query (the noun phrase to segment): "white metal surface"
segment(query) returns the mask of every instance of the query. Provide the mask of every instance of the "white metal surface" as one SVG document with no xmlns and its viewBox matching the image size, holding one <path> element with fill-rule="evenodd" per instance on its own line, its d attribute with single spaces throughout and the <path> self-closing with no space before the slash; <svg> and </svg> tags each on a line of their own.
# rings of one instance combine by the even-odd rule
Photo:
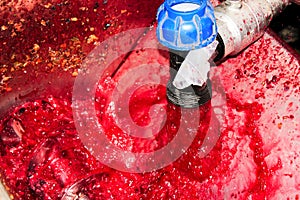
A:
<svg viewBox="0 0 300 200">
<path fill-rule="evenodd" d="M 9 196 L 4 187 L 2 183 L 0 181 L 0 200 L 11 200 L 9 197 Z"/>
<path fill-rule="evenodd" d="M 285 7 L 289 4 L 289 0 L 233 0 L 227 0 L 215 8 L 215 14 L 217 23 L 218 31 L 223 41 L 225 46 L 225 50 L 224 57 L 228 55 L 234 55 L 238 53 L 262 36 L 266 28 L 269 24 L 272 18 L 277 14 Z"/>
</svg>

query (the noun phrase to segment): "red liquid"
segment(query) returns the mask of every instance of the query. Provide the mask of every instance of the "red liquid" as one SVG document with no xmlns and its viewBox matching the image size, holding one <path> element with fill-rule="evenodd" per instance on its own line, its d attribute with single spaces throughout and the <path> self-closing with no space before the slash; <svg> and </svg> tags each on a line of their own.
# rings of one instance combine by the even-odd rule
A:
<svg viewBox="0 0 300 200">
<path fill-rule="evenodd" d="M 112 198 L 125 199 L 176 199 L 180 198 L 187 199 L 193 199 L 218 197 L 225 183 L 220 180 L 229 175 L 232 169 L 230 165 L 238 150 L 236 146 L 231 147 L 227 146 L 228 142 L 235 142 L 233 138 L 229 138 L 229 132 L 235 127 L 229 125 L 223 130 L 217 144 L 211 152 L 204 158 L 199 158 L 199 148 L 210 125 L 215 128 L 219 125 L 209 103 L 200 108 L 201 119 L 195 140 L 186 153 L 172 164 L 164 168 L 150 173 L 136 174 L 121 172 L 109 168 L 96 161 L 94 157 L 84 148 L 77 134 L 74 126 L 70 104 L 67 100 L 49 98 L 25 104 L 17 108 L 2 121 L 0 136 L 1 158 L 0 156 L 1 173 L 12 194 L 18 199 L 53 198 L 72 196 L 85 197 L 92 199 L 108 199 Z M 158 86 L 140 88 L 130 100 L 130 113 L 133 120 L 140 125 L 145 125 L 150 122 L 147 117 L 149 108 L 154 104 L 161 104 L 167 111 L 166 121 L 163 128 L 150 142 L 143 139 L 138 139 L 128 135 L 118 128 L 107 111 L 109 94 L 98 91 L 96 96 L 103 101 L 95 106 L 99 111 L 100 123 L 104 124 L 105 132 L 108 138 L 119 147 L 137 152 L 150 152 L 162 147 L 170 141 L 176 133 L 180 117 L 180 109 L 172 104 L 168 104 L 165 98 L 165 88 Z M 264 161 L 265 154 L 262 148 L 262 141 L 255 122 L 259 119 L 262 108 L 259 104 L 241 104 L 237 101 L 229 98 L 228 103 L 229 121 L 237 116 L 231 110 L 245 114 L 245 126 L 239 128 L 239 136 L 250 138 L 249 146 L 244 146 L 245 151 L 252 151 L 253 159 L 255 163 L 255 181 L 248 181 L 247 190 L 242 194 L 228 194 L 239 197 L 247 197 L 251 196 L 255 199 L 263 199 L 276 188 L 269 188 L 269 181 L 276 169 L 268 169 Z M 239 164 L 234 169 L 239 169 Z M 67 194 L 63 193 L 67 188 Z M 192 116 L 193 110 L 190 110 Z"/>
<path fill-rule="evenodd" d="M 231 59 L 223 66 L 219 66 L 228 97 L 224 124 L 218 124 L 216 117 L 209 104 L 200 108 L 201 117 L 198 133 L 194 142 L 187 152 L 171 165 L 151 173 L 133 174 L 116 171 L 99 163 L 81 143 L 74 126 L 69 99 L 54 99 L 50 97 L 23 104 L 2 118 L 0 126 L 0 176 L 15 199 L 58 199 L 62 197 L 101 199 L 220 199 L 228 198 L 245 199 L 262 199 L 273 197 L 275 192 L 284 194 L 289 192 L 281 188 L 285 183 L 276 183 L 276 174 L 282 167 L 280 156 L 272 167 L 266 166 L 266 158 L 270 150 L 263 149 L 262 135 L 269 134 L 258 132 L 261 126 L 258 122 L 264 107 L 275 109 L 267 104 L 277 102 L 276 95 L 282 96 L 280 89 L 289 94 L 283 94 L 286 99 L 290 94 L 297 96 L 299 92 L 298 69 L 295 58 L 274 42 L 274 38 L 267 37 L 249 48 L 237 58 Z M 13 81 L 5 81 L 0 85 L 1 92 L 15 90 L 23 84 L 23 74 L 30 74 L 31 78 L 24 80 L 29 82 L 43 79 L 46 72 L 65 70 L 75 72 L 80 66 L 82 60 L 94 46 L 94 42 L 101 41 L 116 33 L 131 28 L 147 26 L 154 20 L 155 13 L 161 1 L 151 3 L 140 1 L 127 1 L 127 5 L 114 1 L 92 2 L 85 3 L 77 1 L 57 1 L 48 7 L 46 3 L 35 6 L 33 10 L 19 13 L 7 10 L 1 14 L 1 24 L 5 25 L 0 32 L 1 45 L 0 49 L 1 75 L 9 76 L 13 75 Z M 107 137 L 114 141 L 119 147 L 137 152 L 150 152 L 163 146 L 171 140 L 177 131 L 180 114 L 178 107 L 167 104 L 165 97 L 165 88 L 155 87 L 138 89 L 136 98 L 131 99 L 130 112 L 134 122 L 140 125 L 149 124 L 149 108 L 154 104 L 160 104 L 167 110 L 166 123 L 162 123 L 163 127 L 150 142 L 145 140 L 130 137 L 117 128 L 107 109 L 109 91 L 98 91 L 98 97 L 102 97 L 97 105 L 100 121 L 104 125 Z M 210 125 L 220 127 L 221 135 L 216 146 L 205 158 L 199 158 L 198 149 Z M 292 102 L 287 102 L 289 111 L 283 112 L 291 119 L 297 120 L 299 115 L 293 113 L 294 109 Z M 266 104 L 254 103 L 241 103 L 251 96 L 259 102 L 266 98 Z M 139 62 L 146 59 L 142 54 L 125 60 Z M 279 123 L 278 117 L 271 125 L 281 129 L 285 122 Z M 295 177 L 293 170 L 283 176 Z M 97 39 L 89 38 L 93 34 L 99 38 Z M 132 44 L 138 36 L 132 36 Z M 153 59 L 149 53 L 146 58 Z M 22 23 L 22 28 L 15 25 Z M 126 74 L 126 67 L 122 68 Z M 19 80 L 17 74 L 21 74 Z M 117 140 L 114 136 L 120 136 Z M 39 48 L 33 45 L 38 44 Z"/>
</svg>

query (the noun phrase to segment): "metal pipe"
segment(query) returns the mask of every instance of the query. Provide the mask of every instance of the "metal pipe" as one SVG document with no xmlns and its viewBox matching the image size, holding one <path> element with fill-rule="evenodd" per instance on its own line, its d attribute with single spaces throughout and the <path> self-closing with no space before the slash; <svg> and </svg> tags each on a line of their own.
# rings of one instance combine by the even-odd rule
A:
<svg viewBox="0 0 300 200">
<path fill-rule="evenodd" d="M 229 55 L 234 55 L 238 53 L 244 49 L 249 45 L 258 39 L 262 36 L 266 28 L 274 16 L 279 13 L 288 5 L 289 1 L 287 0 L 226 0 L 226 1 L 214 8 L 219 37 L 218 38 L 220 45 L 217 50 L 220 55 L 218 55 L 218 59 L 224 58 Z"/>
<path fill-rule="evenodd" d="M 181 65 L 185 58 L 188 53 L 188 51 L 177 51 L 170 49 L 170 78 L 168 82 L 167 89 L 167 96 L 169 101 L 174 104 L 182 107 L 189 108 L 199 107 L 199 106 L 204 104 L 210 100 L 211 98 L 211 89 L 210 82 L 208 79 L 205 84 L 201 86 L 194 85 L 190 85 L 189 87 L 182 89 L 178 89 L 173 85 L 173 81 Z"/>
</svg>

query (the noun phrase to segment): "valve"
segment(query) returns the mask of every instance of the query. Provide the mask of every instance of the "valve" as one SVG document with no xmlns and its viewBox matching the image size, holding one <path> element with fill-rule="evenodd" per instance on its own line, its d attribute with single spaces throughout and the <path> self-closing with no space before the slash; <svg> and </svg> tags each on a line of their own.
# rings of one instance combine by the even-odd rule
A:
<svg viewBox="0 0 300 200">
<path fill-rule="evenodd" d="M 157 33 L 157 37 L 160 43 L 168 48 L 170 53 L 170 79 L 167 86 L 167 94 L 168 100 L 177 105 L 188 108 L 197 107 L 205 103 L 211 99 L 211 90 L 209 81 L 207 78 L 207 73 L 210 67 L 209 63 L 199 62 L 198 58 L 194 56 L 197 52 L 202 53 L 207 51 L 211 44 L 216 44 L 217 30 L 216 22 L 213 10 L 213 7 L 209 1 L 205 0 L 167 0 L 158 8 L 157 18 L 158 22 Z M 180 70 L 180 68 L 186 68 L 191 70 Z M 193 72 L 193 69 L 195 73 L 186 74 L 185 72 Z M 207 66 L 199 66 L 202 63 Z"/>
<path fill-rule="evenodd" d="M 287 6 L 291 2 L 288 0 L 255 0 L 251 1 L 243 0 L 227 0 L 223 2 L 214 9 L 208 0 L 167 0 L 159 7 L 157 15 L 158 24 L 157 29 L 157 37 L 159 42 L 170 49 L 170 79 L 167 86 L 167 94 L 168 100 L 177 105 L 184 107 L 196 107 L 205 103 L 211 99 L 211 88 L 209 79 L 207 75 L 210 69 L 210 60 L 221 61 L 228 56 L 234 56 L 261 37 L 269 24 L 272 18 Z"/>
</svg>

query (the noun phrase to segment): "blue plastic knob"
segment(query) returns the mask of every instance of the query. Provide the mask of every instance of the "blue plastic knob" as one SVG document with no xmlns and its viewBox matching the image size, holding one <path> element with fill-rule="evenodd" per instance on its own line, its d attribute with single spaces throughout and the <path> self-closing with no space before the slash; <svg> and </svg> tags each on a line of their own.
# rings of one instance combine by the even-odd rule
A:
<svg viewBox="0 0 300 200">
<path fill-rule="evenodd" d="M 208 45 L 215 40 L 217 33 L 217 28 L 213 8 L 209 0 L 166 0 L 159 8 L 157 14 L 157 19 L 158 23 L 157 30 L 157 37 L 160 43 L 165 46 L 171 49 L 183 51 L 187 51 L 204 47 Z"/>
</svg>

